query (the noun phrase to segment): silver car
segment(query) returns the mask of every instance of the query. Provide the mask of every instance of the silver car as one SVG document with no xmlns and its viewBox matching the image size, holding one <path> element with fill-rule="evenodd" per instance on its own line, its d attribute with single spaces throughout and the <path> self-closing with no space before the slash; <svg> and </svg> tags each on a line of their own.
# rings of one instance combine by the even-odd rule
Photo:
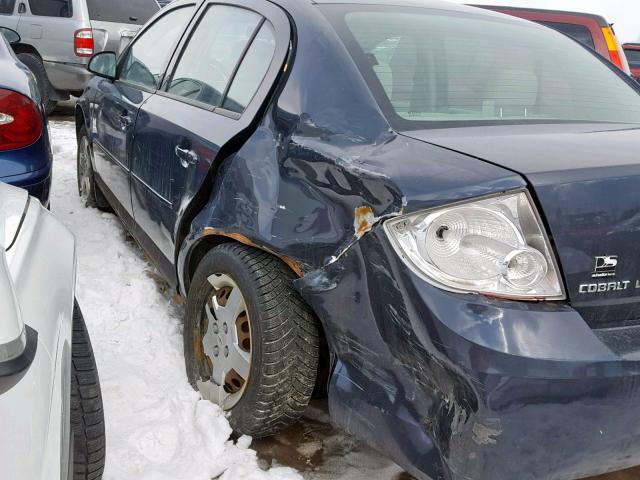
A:
<svg viewBox="0 0 640 480">
<path fill-rule="evenodd" d="M 118 52 L 127 44 L 145 22 L 159 10 L 156 0 L 0 0 L 0 26 L 16 30 L 23 40 L 13 48 L 19 59 L 30 68 L 36 77 L 47 112 L 51 114 L 58 101 L 68 100 L 70 95 L 78 95 L 83 91 L 91 76 L 85 68 L 92 54 L 106 50 Z"/>
<path fill-rule="evenodd" d="M 105 460 L 105 429 L 100 387 L 91 345 L 80 309 L 74 300 L 75 282 L 75 241 L 71 233 L 61 224 L 36 200 L 30 198 L 24 190 L 0 183 L 0 415 L 2 430 L 0 437 L 0 466 L 2 479 L 23 480 L 84 480 L 101 478 Z"/>
</svg>

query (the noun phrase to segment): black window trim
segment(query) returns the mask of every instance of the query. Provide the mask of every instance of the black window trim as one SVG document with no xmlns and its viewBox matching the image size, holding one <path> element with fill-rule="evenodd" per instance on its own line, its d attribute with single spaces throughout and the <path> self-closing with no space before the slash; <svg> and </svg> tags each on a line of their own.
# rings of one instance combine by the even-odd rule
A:
<svg viewBox="0 0 640 480">
<path fill-rule="evenodd" d="M 189 31 L 185 41 L 179 47 L 175 49 L 174 58 L 171 63 L 170 73 L 166 72 L 162 83 L 156 93 L 164 97 L 183 103 L 236 120 L 240 120 L 247 108 L 241 113 L 236 112 L 226 109 L 221 106 L 216 107 L 205 103 L 175 94 L 169 92 L 168 90 L 170 83 L 191 40 L 202 20 L 203 20 L 210 8 L 217 6 L 226 6 L 250 11 L 255 13 L 262 18 L 258 23 L 243 50 L 230 76 L 221 98 L 220 104 L 224 105 L 227 96 L 239 69 L 243 63 L 246 56 L 255 39 L 263 26 L 268 20 L 264 14 L 247 6 L 234 4 L 221 1 L 212 1 L 205 3 L 197 21 Z"/>
<path fill-rule="evenodd" d="M 172 59 L 177 47 L 181 42 L 183 37 L 190 29 L 192 23 L 198 12 L 197 2 L 178 5 L 172 8 L 168 7 L 161 9 L 151 21 L 138 33 L 134 39 L 126 48 L 119 57 L 116 73 L 116 82 L 141 91 L 152 94 L 157 92 L 162 85 L 166 76 L 168 67 L 171 63 Z M 186 8 L 195 7 L 191 18 L 187 23 L 182 33 L 178 38 L 166 60 L 162 70 L 162 74 L 157 86 L 153 89 L 146 86 L 120 79 L 120 76 L 124 63 L 131 49 L 140 38 L 153 26 L 162 18 L 180 9 Z"/>
</svg>

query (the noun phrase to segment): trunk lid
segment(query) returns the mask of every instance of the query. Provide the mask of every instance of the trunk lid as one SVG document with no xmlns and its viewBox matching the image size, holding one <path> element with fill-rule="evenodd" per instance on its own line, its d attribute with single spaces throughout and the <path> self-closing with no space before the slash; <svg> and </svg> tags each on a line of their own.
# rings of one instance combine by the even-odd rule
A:
<svg viewBox="0 0 640 480">
<path fill-rule="evenodd" d="M 441 129 L 403 132 L 408 136 L 455 151 L 507 168 L 524 176 L 531 186 L 559 258 L 570 302 L 593 328 L 619 327 L 640 324 L 640 128 L 636 125 L 604 124 L 550 124 Z"/>
</svg>

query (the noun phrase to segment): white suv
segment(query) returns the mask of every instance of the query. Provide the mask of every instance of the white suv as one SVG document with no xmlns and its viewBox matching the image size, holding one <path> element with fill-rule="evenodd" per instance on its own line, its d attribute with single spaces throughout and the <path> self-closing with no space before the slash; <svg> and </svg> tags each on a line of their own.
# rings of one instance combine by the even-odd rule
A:
<svg viewBox="0 0 640 480">
<path fill-rule="evenodd" d="M 0 438 L 0 477 L 15 480 L 78 480 L 101 479 L 105 455 L 104 420 L 100 387 L 91 345 L 80 309 L 74 300 L 75 270 L 75 241 L 71 233 L 34 199 L 30 199 L 25 191 L 0 183 L 0 415 L 2 427 Z"/>
<path fill-rule="evenodd" d="M 106 50 L 118 52 L 127 45 L 143 24 L 159 10 L 156 0 L 0 0 L 0 26 L 17 31 L 22 39 L 20 43 L 12 45 L 18 57 L 35 75 L 47 112 L 51 114 L 58 101 L 67 100 L 70 94 L 79 96 L 92 76 L 86 69 L 89 58 L 95 53 Z"/>
</svg>

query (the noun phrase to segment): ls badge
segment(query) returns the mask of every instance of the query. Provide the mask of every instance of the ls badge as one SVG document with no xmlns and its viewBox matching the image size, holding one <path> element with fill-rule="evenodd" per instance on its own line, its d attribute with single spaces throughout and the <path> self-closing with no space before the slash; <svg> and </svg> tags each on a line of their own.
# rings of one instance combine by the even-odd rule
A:
<svg viewBox="0 0 640 480">
<path fill-rule="evenodd" d="M 605 277 L 615 276 L 615 272 L 618 261 L 618 255 L 611 255 L 609 256 L 595 256 L 595 267 L 592 273 L 592 277 L 596 278 Z"/>
<path fill-rule="evenodd" d="M 623 291 L 633 287 L 630 280 L 623 280 L 621 281 L 606 281 L 601 283 L 581 284 L 578 290 L 580 294 L 588 294 L 608 292 Z M 616 268 L 618 264 L 618 255 L 612 255 L 608 256 L 595 256 L 595 266 L 591 276 L 595 278 L 611 277 L 616 275 Z M 640 289 L 640 280 L 636 280 L 635 289 Z"/>
</svg>

